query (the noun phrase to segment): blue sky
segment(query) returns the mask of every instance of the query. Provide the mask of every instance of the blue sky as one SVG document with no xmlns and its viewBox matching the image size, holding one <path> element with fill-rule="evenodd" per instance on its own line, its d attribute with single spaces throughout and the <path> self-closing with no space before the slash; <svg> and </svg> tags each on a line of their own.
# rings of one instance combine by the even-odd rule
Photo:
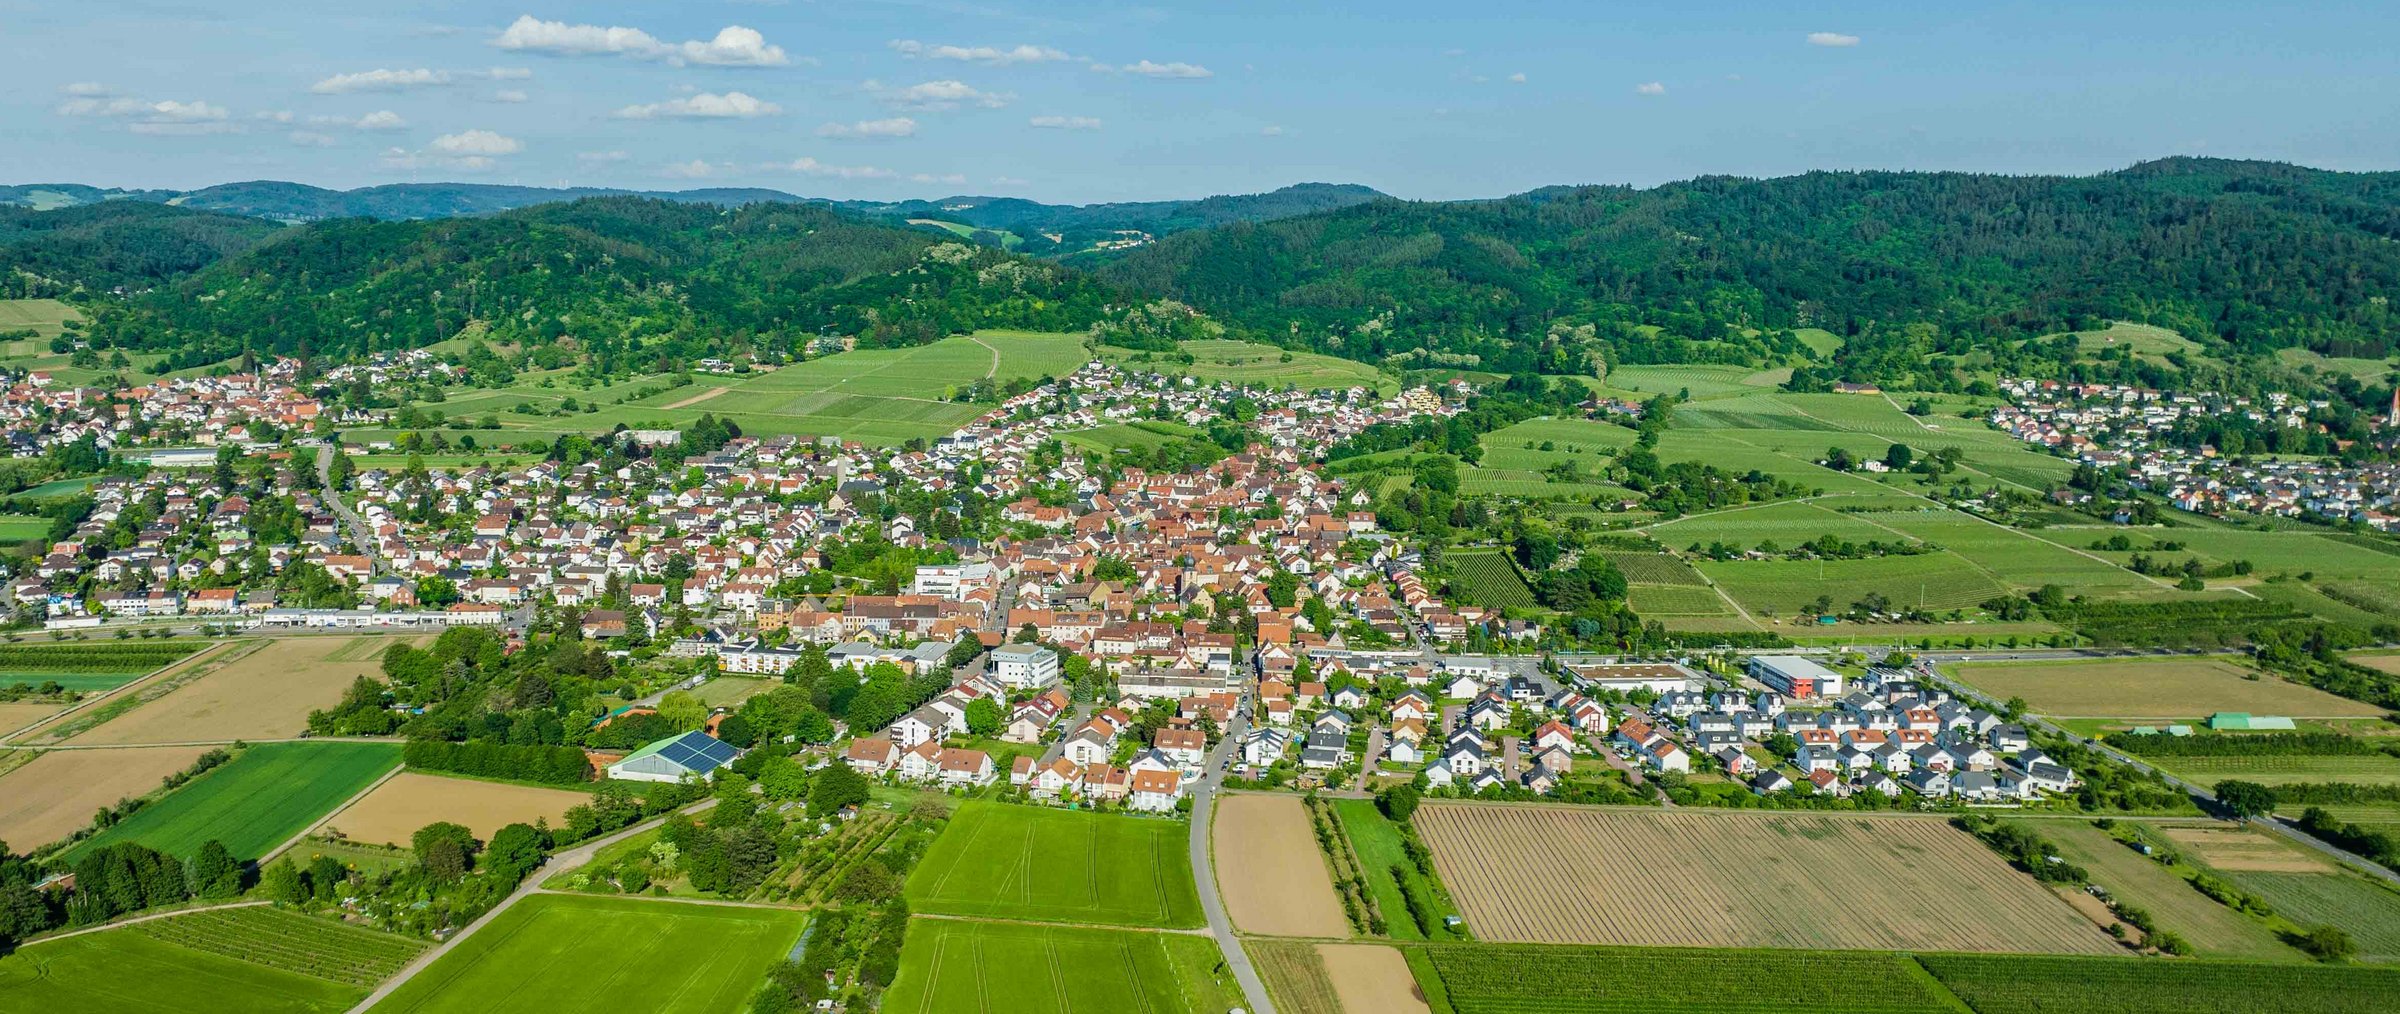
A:
<svg viewBox="0 0 2400 1014">
<path fill-rule="evenodd" d="M 2350 170 L 2400 168 L 2400 25 L 2388 4 L 1708 2 L 1669 4 L 1385 1 L 1373 4 L 1013 2 L 1009 0 L 702 0 L 671 5 L 423 3 L 259 3 L 254 0 L 0 0 L 0 181 L 187 188 L 246 179 L 288 179 L 330 187 L 435 180 L 640 187 L 765 186 L 813 196 L 879 198 L 988 193 L 1076 203 L 1259 191 L 1298 181 L 1360 182 L 1412 199 L 1493 196 L 1562 182 L 1651 184 L 1703 174 L 1780 175 L 1827 167 L 2090 173 L 2172 153 L 2265 158 Z"/>
</svg>

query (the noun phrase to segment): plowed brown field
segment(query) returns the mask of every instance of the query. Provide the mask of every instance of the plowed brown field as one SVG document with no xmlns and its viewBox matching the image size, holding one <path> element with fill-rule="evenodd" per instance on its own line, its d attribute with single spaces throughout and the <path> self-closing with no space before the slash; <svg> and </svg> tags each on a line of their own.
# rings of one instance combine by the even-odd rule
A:
<svg viewBox="0 0 2400 1014">
<path fill-rule="evenodd" d="M 1897 816 L 1527 806 L 1429 802 L 1414 816 L 1472 932 L 1481 940 L 1650 946 L 1813 948 L 2116 954 L 2123 951 L 2061 899 L 1940 819 Z"/>
<path fill-rule="evenodd" d="M 508 823 L 531 823 L 545 818 L 552 827 L 561 826 L 566 809 L 591 800 L 590 792 L 499 783 L 402 771 L 356 802 L 327 819 L 324 825 L 357 842 L 406 845 L 424 825 L 444 821 L 465 825 L 484 841 Z"/>
<path fill-rule="evenodd" d="M 203 746 L 91 750 L 56 750 L 47 752 L 0 777 L 0 841 L 22 853 L 64 837 L 90 823 L 96 811 L 127 797 L 138 797 L 159 789 L 163 778 L 192 764 L 206 750 Z"/>
<path fill-rule="evenodd" d="M 291 737 L 305 731 L 308 712 L 335 705 L 357 676 L 381 677 L 380 652 L 388 644 L 423 640 L 394 637 L 302 637 L 275 640 L 198 678 L 72 739 L 76 744 L 127 744 L 201 742 Z"/>
<path fill-rule="evenodd" d="M 1215 871 L 1229 917 L 1243 931 L 1275 936 L 1347 937 L 1351 930 L 1334 889 L 1302 801 L 1298 796 L 1242 793 L 1223 796 L 1215 805 L 1211 831 Z"/>
</svg>

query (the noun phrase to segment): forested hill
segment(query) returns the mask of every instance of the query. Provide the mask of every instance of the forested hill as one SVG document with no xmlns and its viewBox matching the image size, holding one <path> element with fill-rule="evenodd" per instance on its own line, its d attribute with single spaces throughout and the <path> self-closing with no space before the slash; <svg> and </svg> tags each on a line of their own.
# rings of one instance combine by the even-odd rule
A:
<svg viewBox="0 0 2400 1014">
<path fill-rule="evenodd" d="M 1753 355 L 1781 329 L 1817 325 L 1851 337 L 1843 369 L 1868 378 L 1905 374 L 1910 364 L 2113 318 L 2148 321 L 2245 351 L 2298 345 L 2335 355 L 2381 357 L 2400 341 L 2400 322 L 2388 300 L 2400 286 L 2400 174 L 2338 174 L 2268 163 L 2173 158 L 2094 177 L 2021 177 L 1956 173 L 1824 172 L 1771 180 L 1704 178 L 1642 190 L 1608 187 L 1552 188 L 1500 200 L 1434 204 L 1385 201 L 1288 220 L 1187 233 L 1123 255 L 1099 270 L 1109 281 L 1191 302 L 1236 327 L 1372 361 L 1422 348 L 1474 356 L 1485 369 L 1573 366 L 1581 333 L 1616 359 L 1663 361 Z"/>
<path fill-rule="evenodd" d="M 54 297 L 81 287 L 99 289 L 145 289 L 192 272 L 221 258 L 248 249 L 280 230 L 276 224 L 259 220 L 144 203 L 116 202 L 44 212 L 0 206 L 0 298 Z"/>
<path fill-rule="evenodd" d="M 818 205 L 754 204 L 737 208 L 611 196 L 478 217 L 400 223 L 350 219 L 293 227 L 267 242 L 119 307 L 103 307 L 89 330 L 98 339 L 136 349 L 172 352 L 169 368 L 219 361 L 241 352 L 343 354 L 430 344 L 480 321 L 495 342 L 576 340 L 602 369 L 753 348 L 782 352 L 821 333 L 856 335 L 864 345 L 914 344 L 982 326 L 1072 330 L 1088 327 L 1111 298 L 1104 286 L 1079 272 L 913 231 L 884 227 Z"/>
</svg>

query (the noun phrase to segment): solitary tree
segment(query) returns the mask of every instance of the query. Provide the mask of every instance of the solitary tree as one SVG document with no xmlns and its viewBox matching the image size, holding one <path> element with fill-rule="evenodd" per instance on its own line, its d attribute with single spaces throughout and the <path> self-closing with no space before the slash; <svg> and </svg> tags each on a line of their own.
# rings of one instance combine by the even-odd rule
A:
<svg viewBox="0 0 2400 1014">
<path fill-rule="evenodd" d="M 2218 802 L 2234 820 L 2246 820 L 2272 813 L 2277 805 L 2277 796 L 2271 788 L 2257 783 L 2230 779 L 2218 782 L 2212 790 Z"/>
</svg>

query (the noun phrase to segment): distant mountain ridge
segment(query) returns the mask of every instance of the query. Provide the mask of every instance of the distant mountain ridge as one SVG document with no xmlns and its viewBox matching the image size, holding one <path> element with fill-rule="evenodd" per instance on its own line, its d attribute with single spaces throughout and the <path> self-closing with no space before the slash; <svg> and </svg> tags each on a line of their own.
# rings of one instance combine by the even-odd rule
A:
<svg viewBox="0 0 2400 1014">
<path fill-rule="evenodd" d="M 0 205 L 49 210 L 121 201 L 161 204 L 294 223 L 346 218 L 413 220 L 488 214 L 596 196 L 632 196 L 733 206 L 761 203 L 824 204 L 895 224 L 917 219 L 950 222 L 966 227 L 965 234 L 989 231 L 988 243 L 1050 256 L 1073 254 L 1127 233 L 1143 233 L 1149 238 L 1239 222 L 1263 221 L 1341 208 L 1386 198 L 1381 192 L 1356 184 L 1302 183 L 1262 194 L 1220 195 L 1200 199 L 1056 206 L 1017 198 L 960 195 L 937 199 L 888 202 L 813 198 L 767 188 L 711 188 L 676 191 L 654 191 L 593 187 L 556 188 L 466 183 L 406 183 L 337 190 L 283 181 L 246 181 L 186 191 L 103 188 L 79 184 L 31 184 L 0 186 Z"/>
</svg>

